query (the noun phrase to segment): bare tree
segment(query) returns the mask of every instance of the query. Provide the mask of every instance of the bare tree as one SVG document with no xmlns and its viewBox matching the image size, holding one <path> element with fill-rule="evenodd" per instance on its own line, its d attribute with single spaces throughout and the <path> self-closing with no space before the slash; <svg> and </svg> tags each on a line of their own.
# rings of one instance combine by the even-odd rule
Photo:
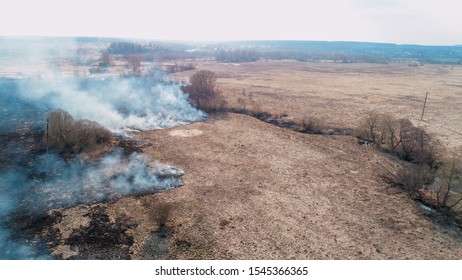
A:
<svg viewBox="0 0 462 280">
<path fill-rule="evenodd" d="M 61 153 L 74 154 L 80 153 L 86 148 L 91 148 L 98 144 L 102 143 L 109 142 L 112 136 L 110 132 L 96 122 L 83 119 L 75 121 L 69 113 L 61 109 L 59 109 L 50 113 L 48 117 L 47 144 L 53 149 Z"/>
<path fill-rule="evenodd" d="M 454 158 L 450 161 L 439 168 L 438 173 L 438 180 L 440 184 L 437 191 L 437 202 L 442 205 L 447 207 L 452 208 L 458 205 L 462 200 L 462 194 L 460 193 L 462 190 L 456 190 L 457 188 L 462 186 L 462 165 L 460 161 Z"/>
<path fill-rule="evenodd" d="M 382 141 L 381 136 L 379 132 L 380 122 L 381 115 L 378 113 L 374 111 L 370 111 L 367 115 L 362 124 L 361 125 L 361 136 L 366 139 L 371 141 L 375 144 L 380 145 Z"/>
<path fill-rule="evenodd" d="M 59 109 L 50 113 L 47 120 L 47 144 L 52 148 L 59 150 L 64 150 L 69 149 L 68 143 L 70 143 L 71 136 L 73 128 L 74 119 L 69 113 L 61 109 Z"/>
<path fill-rule="evenodd" d="M 200 70 L 191 76 L 190 81 L 190 88 L 189 88 L 191 92 L 200 93 L 200 94 L 210 96 L 215 94 L 216 84 L 216 82 L 217 78 L 214 72 L 206 70 Z"/>
<path fill-rule="evenodd" d="M 108 67 L 112 65 L 113 58 L 112 57 L 109 53 L 106 52 L 102 54 L 99 60 L 99 66 L 102 67 Z"/>
<path fill-rule="evenodd" d="M 141 69 L 141 63 L 140 56 L 136 54 L 132 54 L 134 55 L 129 55 L 127 56 L 128 68 L 133 71 L 134 74 L 139 74 Z"/>
<path fill-rule="evenodd" d="M 398 153 L 400 157 L 406 160 L 411 161 L 417 164 L 426 164 L 430 165 L 434 163 L 437 157 L 436 147 L 438 144 L 436 140 L 428 133 L 422 128 L 416 127 L 407 119 L 400 119 L 400 136 L 401 144 Z"/>
<path fill-rule="evenodd" d="M 191 76 L 189 85 L 182 87 L 183 91 L 189 94 L 190 99 L 195 103 L 197 107 L 201 109 L 209 112 L 214 111 L 218 111 L 223 110 L 226 105 L 226 103 L 220 92 L 216 87 L 216 76 L 213 72 L 206 70 L 200 70 Z"/>
<path fill-rule="evenodd" d="M 428 166 L 420 165 L 416 165 L 411 163 L 405 162 L 400 163 L 402 164 L 387 164 L 385 165 L 379 164 L 381 168 L 381 173 L 378 175 L 386 182 L 392 185 L 400 188 L 410 194 L 412 198 L 421 198 L 421 190 L 433 180 Z"/>
<path fill-rule="evenodd" d="M 395 153 L 398 147 L 401 143 L 401 139 L 399 131 L 400 131 L 400 125 L 398 120 L 397 119 L 390 115 L 384 115 L 381 122 L 382 134 L 390 152 Z"/>
</svg>

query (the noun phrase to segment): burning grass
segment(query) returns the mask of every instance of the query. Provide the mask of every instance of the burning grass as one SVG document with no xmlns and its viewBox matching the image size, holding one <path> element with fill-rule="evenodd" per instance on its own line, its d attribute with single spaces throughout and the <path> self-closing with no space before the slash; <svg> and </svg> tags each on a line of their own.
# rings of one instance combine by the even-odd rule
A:
<svg viewBox="0 0 462 280">
<path fill-rule="evenodd" d="M 124 196 L 138 196 L 182 186 L 181 176 L 185 173 L 177 168 L 154 161 L 142 154 L 142 145 L 135 139 L 114 135 L 106 128 L 92 120 L 76 119 L 63 109 L 45 113 L 60 104 L 74 112 L 81 117 L 88 114 L 108 125 L 113 131 L 123 129 L 125 120 L 135 127 L 144 129 L 174 126 L 202 118 L 204 114 L 191 106 L 177 86 L 163 84 L 140 77 L 126 79 L 114 79 L 110 81 L 69 79 L 57 89 L 53 81 L 28 79 L 20 80 L 0 80 L 0 108 L 4 114 L 0 124 L 0 143 L 0 178 L 2 185 L 0 196 L 0 259 L 49 258 L 46 246 L 42 246 L 40 230 L 48 226 L 40 221 L 52 210 L 116 200 Z M 82 252 L 81 258 L 101 258 L 97 255 L 92 255 L 95 234 L 88 228 L 74 234 L 70 244 Z M 124 89 L 129 92 L 140 88 L 147 94 L 141 103 L 134 104 L 118 98 L 111 91 L 113 101 L 103 98 L 112 83 L 125 84 Z M 97 211 L 91 218 L 95 223 L 101 223 L 101 232 L 108 230 L 110 234 L 122 230 L 118 225 L 108 224 L 103 213 Z M 103 253 L 102 258 L 126 258 L 128 245 L 119 252 Z M 77 243 L 89 241 L 80 248 L 75 247 Z M 152 96 L 156 92 L 164 101 Z M 54 232 L 49 230 L 50 238 L 54 238 Z M 116 244 L 117 240 L 107 241 Z M 127 98 L 134 97 L 128 94 Z"/>
<path fill-rule="evenodd" d="M 0 156 L 6 159 L 0 168 L 0 178 L 2 182 L 2 193 L 0 193 L 0 239 L 6 243 L 0 243 L 1 252 L 0 259 L 49 258 L 47 247 L 43 240 L 47 240 L 54 247 L 60 235 L 50 225 L 58 221 L 59 217 L 49 212 L 49 210 L 71 207 L 84 204 L 89 205 L 99 202 L 114 201 L 123 196 L 148 194 L 182 185 L 180 177 L 184 174 L 182 170 L 156 162 L 152 163 L 149 158 L 140 153 L 142 150 L 139 141 L 119 137 L 116 150 L 93 155 L 89 159 L 87 155 L 64 158 L 54 153 L 46 153 L 42 140 L 44 131 L 32 131 L 23 129 L 21 133 L 14 132 L 2 135 L 3 139 L 8 140 L 1 143 L 4 148 L 0 152 Z M 98 234 L 89 229 L 83 229 L 74 235 L 69 244 L 77 248 L 75 244 L 80 243 L 78 258 L 127 258 L 129 245 L 118 248 L 118 240 L 110 240 L 106 242 L 107 248 L 96 251 L 96 244 L 92 238 Z M 91 218 L 94 224 L 101 223 L 99 232 L 109 232 L 103 238 L 109 238 L 115 232 L 122 230 L 118 225 L 105 223 L 104 214 L 98 210 Z M 112 242 L 115 248 L 110 250 Z M 42 235 L 43 230 L 46 234 Z"/>
<path fill-rule="evenodd" d="M 155 213 L 159 216 L 146 224 L 153 223 L 156 227 L 145 227 L 149 237 L 143 239 L 142 257 L 159 259 L 176 255 L 169 252 L 169 242 L 179 254 L 201 252 L 196 245 L 198 239 L 208 245 L 206 252 L 218 251 L 208 238 L 216 230 L 231 247 L 230 251 L 247 257 L 238 248 L 255 249 L 256 255 L 268 256 L 268 252 L 284 252 L 283 257 L 292 257 L 292 253 L 305 257 L 351 257 L 351 247 L 338 254 L 339 247 L 337 230 L 353 243 L 361 256 L 377 257 L 383 250 L 370 253 L 363 245 L 364 240 L 350 234 L 351 227 L 361 233 L 386 242 L 382 235 L 372 231 L 366 233 L 365 229 L 378 227 L 386 237 L 393 236 L 404 242 L 396 233 L 400 228 L 390 234 L 388 227 L 383 230 L 377 222 L 387 211 L 375 213 L 377 202 L 369 203 L 369 186 L 363 187 L 362 169 L 367 169 L 369 165 L 352 161 L 359 151 L 349 144 L 348 157 L 337 144 L 346 145 L 341 140 L 329 145 L 323 138 L 315 146 L 306 144 L 318 138 L 306 138 L 288 131 L 255 128 L 265 124 L 251 122 L 242 117 L 231 132 L 218 126 L 211 132 L 206 125 L 200 129 L 214 141 L 208 141 L 208 137 L 181 137 L 173 146 L 170 138 L 164 149 L 180 164 L 186 163 L 197 172 L 191 176 L 188 189 L 163 198 L 183 200 L 173 218 L 168 207 Z M 132 255 L 131 248 L 136 239 L 131 234 L 144 224 L 132 222 L 128 215 L 110 216 L 103 205 L 89 206 L 84 217 L 86 222 L 68 232 L 67 241 L 56 244 L 61 233 L 40 215 L 56 208 L 110 201 L 115 205 L 121 196 L 138 196 L 136 202 L 145 202 L 152 209 L 144 195 L 181 184 L 182 171 L 173 167 L 154 163 L 139 153 L 144 150 L 137 140 L 119 138 L 117 143 L 122 150 L 103 153 L 102 157 L 94 156 L 90 162 L 80 156 L 64 160 L 55 155 L 44 155 L 41 149 L 33 159 L 21 164 L 26 170 L 10 170 L 2 175 L 10 190 L 5 199 L 9 203 L 0 216 L 2 223 L 25 214 L 18 210 L 38 211 L 42 214 L 29 214 L 33 219 L 15 219 L 28 226 L 20 230 L 36 232 L 45 227 L 54 246 L 67 246 L 80 253 L 70 258 L 85 259 L 129 259 Z M 173 126 L 203 119 L 205 115 L 191 106 L 176 84 L 160 84 L 150 78 L 138 76 L 125 78 L 74 80 L 46 85 L 49 81 L 20 85 L 30 89 L 31 95 L 20 93 L 29 101 L 54 110 L 61 104 L 74 115 L 98 121 L 111 129 L 131 128 L 146 129 Z M 306 117 L 290 118 L 287 114 L 268 113 L 258 108 L 251 99 L 248 105 L 231 109 L 225 106 L 224 92 L 211 87 L 215 93 L 210 97 L 190 88 L 190 96 L 196 104 L 208 111 L 233 111 L 252 116 L 271 124 L 308 134 L 350 134 L 352 130 L 328 127 L 321 117 Z M 178 218 L 181 214 L 193 216 L 192 224 L 199 227 L 195 239 L 187 235 L 191 225 L 186 225 L 178 234 Z M 244 216 L 230 226 L 227 218 L 213 216 L 216 212 Z M 267 234 L 274 226 L 269 221 L 278 223 L 274 240 Z M 250 129 L 243 131 L 241 122 L 249 121 Z M 268 210 L 268 202 L 282 207 Z M 132 202 L 119 209 L 124 210 L 135 207 Z M 346 183 L 345 177 L 352 180 L 352 185 L 342 188 Z M 395 209 L 408 209 L 406 205 L 400 204 Z M 309 106 L 318 111 L 326 106 Z M 26 187 L 18 191 L 12 188 L 17 185 Z M 391 213 L 390 224 L 396 225 L 394 217 Z M 280 90 L 271 96 L 280 99 Z M 386 256 L 394 256 L 395 246 Z M 361 224 L 363 220 L 369 221 L 373 226 Z M 180 143 L 189 143 L 188 148 L 181 147 Z M 190 154 L 192 145 L 198 153 Z M 252 166 L 253 170 L 245 170 L 244 166 Z M 216 160 L 217 165 L 210 164 L 211 159 Z M 303 244 L 296 251 L 291 248 Z M 203 229 L 210 229 L 210 233 L 205 234 Z M 342 233 L 341 225 L 348 229 Z M 227 136 L 220 138 L 219 131 Z M 221 125 L 230 129 L 229 123 Z M 332 251 L 324 254 L 326 247 Z M 324 173 L 327 168 L 330 172 L 328 176 Z M 308 207 L 315 202 L 317 207 Z M 286 215 L 280 219 L 281 211 Z M 191 132 L 181 135 L 195 135 Z M 59 216 L 52 222 L 59 222 Z M 175 148 L 182 152 L 174 153 Z M 328 220 L 335 216 L 334 222 Z M 48 102 L 39 102 L 41 98 Z"/>
</svg>

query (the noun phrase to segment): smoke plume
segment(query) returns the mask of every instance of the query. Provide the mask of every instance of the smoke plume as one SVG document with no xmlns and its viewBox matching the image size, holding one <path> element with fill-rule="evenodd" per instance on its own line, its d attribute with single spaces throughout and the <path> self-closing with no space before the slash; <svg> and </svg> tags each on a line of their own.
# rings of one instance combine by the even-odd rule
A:
<svg viewBox="0 0 462 280">
<path fill-rule="evenodd" d="M 172 84 L 161 83 L 157 80 L 149 77 L 133 77 L 123 78 L 114 77 L 94 79 L 64 78 L 51 80 L 47 79 L 30 79 L 18 81 L 19 93 L 23 100 L 52 109 L 62 108 L 77 119 L 87 119 L 95 121 L 111 130 L 130 129 L 146 130 L 173 127 L 204 119 L 205 113 L 195 108 L 189 103 L 186 95 L 182 93 L 178 84 Z"/>
<path fill-rule="evenodd" d="M 134 153 L 127 157 L 119 149 L 107 154 L 95 162 L 87 162 L 78 157 L 66 160 L 56 154 L 46 153 L 42 141 L 48 112 L 59 108 L 67 111 L 76 119 L 88 119 L 99 123 L 114 132 L 167 128 L 203 120 L 206 114 L 192 106 L 178 84 L 166 82 L 161 72 L 153 72 L 147 76 L 118 77 L 114 76 L 97 76 L 82 78 L 77 76 L 65 75 L 56 70 L 56 62 L 61 59 L 76 60 L 75 52 L 78 48 L 67 40 L 59 40 L 51 44 L 57 52 L 50 51 L 50 45 L 38 39 L 32 43 L 13 39 L 14 44 L 0 37 L 0 65 L 4 66 L 0 73 L 0 130 L 0 259 L 48 258 L 38 245 L 32 245 L 28 235 L 18 231 L 17 216 L 44 216 L 49 210 L 105 201 L 128 195 L 141 195 L 174 188 L 182 184 L 180 177 L 185 173 L 181 170 L 149 159 L 146 155 Z M 35 67 L 40 70 L 30 72 Z"/>
</svg>

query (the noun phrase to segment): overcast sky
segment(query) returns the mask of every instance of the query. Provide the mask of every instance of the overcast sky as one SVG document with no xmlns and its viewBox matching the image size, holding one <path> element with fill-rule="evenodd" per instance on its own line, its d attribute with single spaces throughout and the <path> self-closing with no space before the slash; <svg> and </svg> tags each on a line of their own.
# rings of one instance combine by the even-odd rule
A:
<svg viewBox="0 0 462 280">
<path fill-rule="evenodd" d="M 359 41 L 378 42 L 405 43 L 431 45 L 445 45 L 462 44 L 462 0 L 294 0 L 269 0 L 263 1 L 241 0 L 163 0 L 111 0 L 0 0 L 0 35 L 89 36 L 181 40 L 194 40 L 198 41 L 286 39 L 297 40 Z"/>
</svg>

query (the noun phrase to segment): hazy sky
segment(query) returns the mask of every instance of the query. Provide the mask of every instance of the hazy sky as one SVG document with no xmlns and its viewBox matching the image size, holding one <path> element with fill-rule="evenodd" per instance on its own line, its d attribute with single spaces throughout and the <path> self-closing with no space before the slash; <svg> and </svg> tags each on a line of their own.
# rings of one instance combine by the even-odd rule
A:
<svg viewBox="0 0 462 280">
<path fill-rule="evenodd" d="M 241 0 L 163 0 L 111 0 L 2 0 L 0 4 L 0 35 L 90 36 L 139 38 L 181 40 L 249 40 L 280 39 L 383 42 L 434 45 L 445 45 L 462 44 L 462 0 L 291 0 L 269 0 L 263 1 Z"/>
</svg>

